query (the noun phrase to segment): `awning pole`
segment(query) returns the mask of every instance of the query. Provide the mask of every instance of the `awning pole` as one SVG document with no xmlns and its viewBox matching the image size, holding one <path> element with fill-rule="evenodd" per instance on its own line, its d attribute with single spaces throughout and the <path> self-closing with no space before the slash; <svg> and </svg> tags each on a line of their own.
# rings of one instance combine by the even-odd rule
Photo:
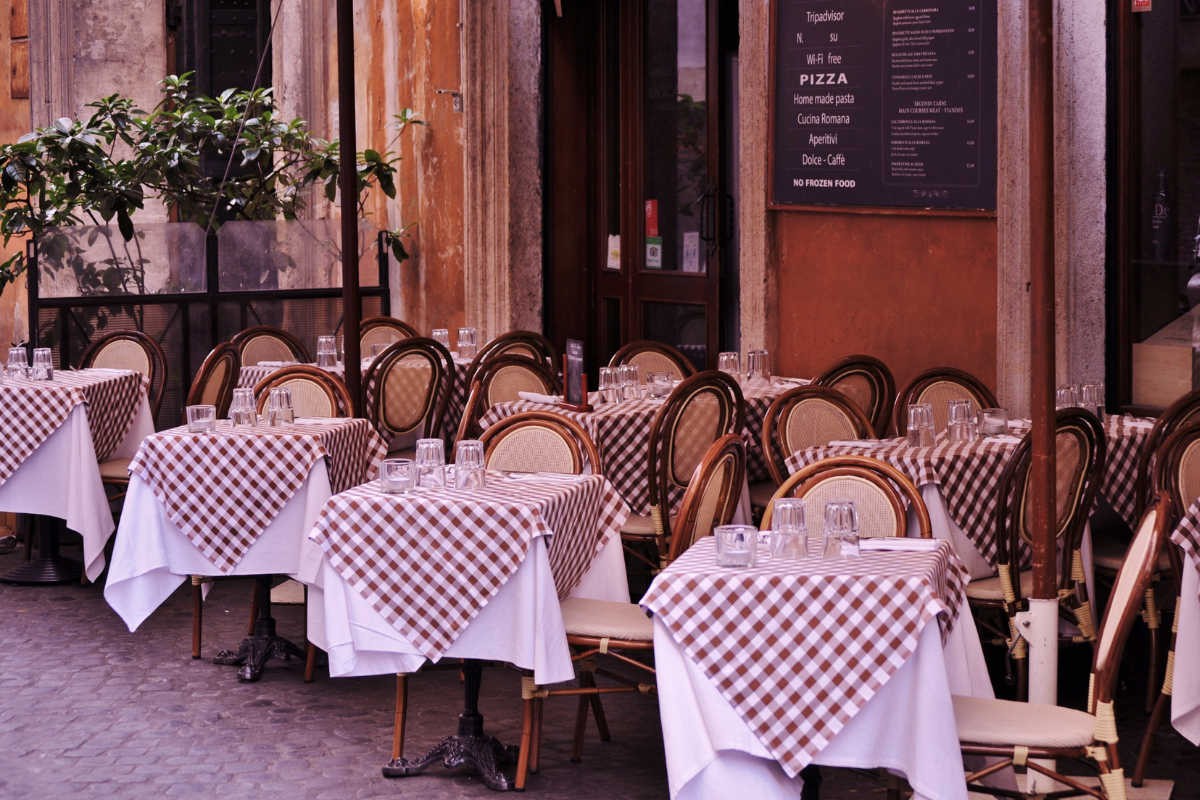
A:
<svg viewBox="0 0 1200 800">
<path fill-rule="evenodd" d="M 354 60 L 353 0 L 337 0 L 337 59 L 340 156 L 339 186 L 341 207 L 344 360 L 345 382 L 353 404 L 353 415 L 362 418 L 360 332 L 361 305 L 359 289 L 356 139 Z"/>
</svg>

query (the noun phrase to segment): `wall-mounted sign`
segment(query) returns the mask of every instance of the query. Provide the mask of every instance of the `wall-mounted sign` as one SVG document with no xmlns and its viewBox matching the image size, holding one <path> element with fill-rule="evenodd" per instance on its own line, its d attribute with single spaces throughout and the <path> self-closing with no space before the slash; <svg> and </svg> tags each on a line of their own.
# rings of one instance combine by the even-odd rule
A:
<svg viewBox="0 0 1200 800">
<path fill-rule="evenodd" d="M 1152 0 L 1131 0 L 1132 6 L 1132 12 L 1136 13 L 1139 12 L 1148 12 L 1152 10 Z"/>
<path fill-rule="evenodd" d="M 835 204 L 974 209 L 994 209 L 996 192 L 996 127 L 997 45 L 996 0 L 955 0 L 939 4 L 921 0 L 773 0 L 772 206 Z"/>
</svg>

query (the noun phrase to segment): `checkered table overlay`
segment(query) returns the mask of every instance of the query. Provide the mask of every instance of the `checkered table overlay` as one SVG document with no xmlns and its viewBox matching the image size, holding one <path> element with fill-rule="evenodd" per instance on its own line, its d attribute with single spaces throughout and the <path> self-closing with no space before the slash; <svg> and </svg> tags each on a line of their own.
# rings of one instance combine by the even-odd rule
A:
<svg viewBox="0 0 1200 800">
<path fill-rule="evenodd" d="M 56 371 L 53 381 L 7 380 L 0 385 L 0 438 L 6 445 L 0 452 L 0 486 L 56 430 L 66 421 L 75 406 L 86 403 L 88 410 L 88 421 L 98 462 L 104 462 L 126 437 L 149 387 L 149 380 L 137 371 L 104 370 Z"/>
<path fill-rule="evenodd" d="M 864 552 L 860 559 L 831 561 L 815 557 L 794 561 L 767 560 L 751 569 L 714 567 L 715 553 L 712 537 L 699 541 L 655 579 L 640 605 L 659 619 L 688 656 L 700 668 L 792 778 L 808 765 L 914 653 L 924 628 L 931 619 L 939 618 L 943 642 L 955 623 L 969 576 L 948 542 L 939 542 L 935 551 Z"/>
<path fill-rule="evenodd" d="M 907 475 L 917 487 L 932 483 L 940 486 L 950 515 L 993 567 L 997 559 L 994 522 L 1001 475 L 1016 444 L 986 439 L 964 444 L 951 444 L 945 436 L 940 436 L 932 448 L 912 448 L 902 439 L 885 440 L 881 446 L 858 447 L 846 445 L 816 447 L 793 453 L 785 462 L 790 473 L 829 457 L 843 455 L 862 455 L 888 463 Z M 1135 491 L 1137 460 L 1149 428 L 1130 424 L 1131 417 L 1109 416 L 1104 425 L 1107 440 L 1106 459 L 1100 492 L 1131 527 L 1136 526 Z"/>
<path fill-rule="evenodd" d="M 614 403 L 597 404 L 592 412 L 567 411 L 554 406 L 524 400 L 497 404 L 487 411 L 481 419 L 481 426 L 485 428 L 514 414 L 530 411 L 547 411 L 563 415 L 580 424 L 588 433 L 599 450 L 604 472 L 637 514 L 650 514 L 648 491 L 649 481 L 647 454 L 651 427 L 655 416 L 664 404 L 644 398 Z M 743 387 L 746 404 L 746 424 L 743 435 L 747 451 L 747 477 L 750 482 L 771 480 L 761 445 L 762 428 L 766 413 L 776 396 L 796 386 L 789 384 L 774 384 L 769 386 Z M 684 489 L 673 489 L 667 501 L 672 513 L 676 512 L 684 493 Z"/>
<path fill-rule="evenodd" d="M 1183 516 L 1179 524 L 1171 534 L 1170 539 L 1182 549 L 1195 569 L 1200 573 L 1200 500 L 1195 500 Z"/>
<path fill-rule="evenodd" d="M 310 538 L 322 547 L 332 566 L 360 595 L 427 658 L 437 661 L 520 566 L 535 536 L 550 536 L 549 558 L 560 600 L 576 587 L 597 553 L 618 533 L 629 515 L 628 507 L 604 476 L 587 476 L 575 481 L 549 480 L 545 483 L 506 479 L 499 473 L 489 473 L 487 489 L 464 490 L 423 488 L 404 495 L 383 494 L 373 485 L 360 486 L 329 499 Z"/>
<path fill-rule="evenodd" d="M 375 477 L 379 461 L 386 455 L 386 448 L 366 419 L 339 419 L 301 422 L 286 428 L 257 427 L 233 429 L 229 422 L 220 421 L 216 433 L 190 434 L 184 426 L 155 434 L 145 439 L 129 468 L 148 483 L 172 520 L 204 556 L 223 572 L 229 574 L 303 484 L 317 459 L 328 459 L 331 490 L 336 493 Z"/>
</svg>

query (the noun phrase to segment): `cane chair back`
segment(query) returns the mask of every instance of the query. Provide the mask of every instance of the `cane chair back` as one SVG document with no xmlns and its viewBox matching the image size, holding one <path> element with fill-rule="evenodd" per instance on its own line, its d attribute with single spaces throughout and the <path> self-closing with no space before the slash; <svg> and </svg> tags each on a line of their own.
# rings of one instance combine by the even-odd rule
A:
<svg viewBox="0 0 1200 800">
<path fill-rule="evenodd" d="M 920 373 L 897 395 L 893 412 L 893 425 L 900 436 L 905 436 L 907 427 L 907 409 L 909 405 L 920 403 L 932 404 L 935 429 L 939 433 L 947 428 L 949 418 L 949 401 L 966 398 L 970 403 L 973 416 L 980 408 L 994 408 L 999 404 L 990 389 L 976 378 L 963 371 L 949 368 L 937 368 Z"/>
<path fill-rule="evenodd" d="M 498 403 L 518 401 L 520 391 L 544 394 L 554 394 L 557 389 L 556 381 L 545 365 L 527 357 L 516 355 L 501 355 L 490 359 L 482 365 L 479 375 L 482 392 L 483 412 Z"/>
<path fill-rule="evenodd" d="M 863 411 L 870 420 L 877 436 L 885 436 L 891 417 L 896 391 L 894 378 L 889 368 L 881 360 L 866 355 L 854 355 L 841 360 L 828 369 L 814 380 L 815 385 L 835 389 L 849 398 Z"/>
<path fill-rule="evenodd" d="M 510 472 L 547 472 L 567 474 L 599 473 L 599 456 L 596 447 L 584 429 L 572 420 L 557 414 L 535 411 L 513 415 L 493 425 L 480 437 L 484 445 L 486 468 Z"/>
<path fill-rule="evenodd" d="M 763 530 L 770 530 L 775 498 L 796 497 L 805 499 L 807 528 L 810 538 L 823 535 L 825 503 L 835 500 L 854 500 L 858 511 L 861 538 L 905 537 L 907 533 L 906 507 L 913 507 L 920 537 L 932 538 L 932 530 L 927 508 L 918 490 L 904 474 L 890 465 L 872 458 L 860 456 L 835 456 L 809 465 L 790 476 L 779 488 L 764 514 L 761 524 Z"/>
<path fill-rule="evenodd" d="M 637 364 L 643 384 L 648 373 L 655 372 L 672 372 L 677 380 L 682 380 L 692 376 L 696 371 L 691 362 L 682 352 L 668 344 L 647 340 L 630 342 L 618 350 L 610 360 L 609 366 Z"/>
<path fill-rule="evenodd" d="M 371 346 L 378 344 L 390 345 L 409 338 L 420 338 L 420 333 L 408 323 L 395 318 L 384 316 L 366 318 L 360 322 L 360 353 L 364 356 L 371 356 Z"/>
<path fill-rule="evenodd" d="M 1136 509 L 1139 516 L 1143 511 L 1147 497 L 1153 492 L 1166 487 L 1153 483 L 1154 472 L 1153 467 L 1159 447 L 1177 430 L 1192 423 L 1200 421 L 1200 390 L 1194 390 L 1182 396 L 1160 414 L 1143 443 L 1138 462 L 1136 478 Z"/>
<path fill-rule="evenodd" d="M 255 388 L 258 411 L 261 415 L 268 402 L 270 388 L 287 388 L 291 390 L 295 418 L 338 418 L 346 416 L 352 407 L 348 391 L 340 379 L 324 370 L 306 365 L 295 365 L 280 369 L 263 379 Z"/>
<path fill-rule="evenodd" d="M 1167 492 L 1171 495 L 1176 513 L 1183 516 L 1200 496 L 1200 421 L 1176 428 L 1161 444 L 1154 459 L 1154 473 L 1152 481 L 1156 491 Z"/>
<path fill-rule="evenodd" d="M 305 365 L 311 361 L 308 351 L 299 339 L 285 330 L 272 326 L 255 326 L 242 331 L 233 337 L 232 342 L 238 347 L 243 365 L 253 366 L 263 362 L 278 362 L 295 361 Z"/>
<path fill-rule="evenodd" d="M 837 390 L 820 386 L 806 386 L 788 390 L 774 400 L 765 415 L 762 434 L 762 445 L 769 469 L 776 485 L 782 484 L 786 478 L 784 460 L 793 453 L 807 448 L 826 445 L 832 441 L 870 438 L 874 432 L 874 426 L 861 409 L 849 398 Z"/>
<path fill-rule="evenodd" d="M 729 523 L 737 508 L 746 471 L 746 450 L 741 435 L 726 434 L 715 441 L 702 459 L 684 495 L 671 537 L 666 562 L 674 561 L 696 541 L 712 534 L 715 528 Z"/>
<path fill-rule="evenodd" d="M 436 340 L 420 337 L 411 337 L 395 342 L 374 359 L 363 378 L 363 384 L 371 401 L 366 408 L 367 416 L 376 428 L 394 437 L 421 431 L 427 437 L 437 437 L 440 432 L 448 399 L 453 389 L 455 378 L 450 352 Z M 376 328 L 387 331 L 391 328 Z"/>
<path fill-rule="evenodd" d="M 211 405 L 215 407 L 216 418 L 222 419 L 227 416 L 240 371 L 240 355 L 237 347 L 230 343 L 222 343 L 212 350 L 205 359 L 193 381 L 186 400 L 186 405 Z"/>
<path fill-rule="evenodd" d="M 481 347 L 467 369 L 466 378 L 469 383 L 480 377 L 482 368 L 485 363 L 496 357 L 507 355 L 519 356 L 531 359 L 544 366 L 549 366 L 552 371 L 557 371 L 560 367 L 556 350 L 548 340 L 540 334 L 532 331 L 516 330 L 498 336 Z"/>
<path fill-rule="evenodd" d="M 81 369 L 93 368 L 114 369 L 135 371 L 145 375 L 150 382 L 148 399 L 153 415 L 157 417 L 161 404 L 167 377 L 166 357 L 160 345 L 148 335 L 136 330 L 119 330 L 107 334 L 93 341 L 85 351 L 80 362 Z"/>
</svg>

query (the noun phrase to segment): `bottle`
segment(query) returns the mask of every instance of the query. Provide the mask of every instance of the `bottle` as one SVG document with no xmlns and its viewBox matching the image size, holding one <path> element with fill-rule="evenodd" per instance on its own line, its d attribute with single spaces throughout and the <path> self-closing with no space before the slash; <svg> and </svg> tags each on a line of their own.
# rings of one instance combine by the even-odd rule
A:
<svg viewBox="0 0 1200 800">
<path fill-rule="evenodd" d="M 1169 217 L 1170 213 L 1167 194 L 1167 174 L 1165 165 L 1160 165 L 1158 175 L 1158 189 L 1155 195 L 1150 224 L 1150 239 L 1152 260 L 1158 262 L 1167 260 L 1170 249 Z"/>
</svg>

